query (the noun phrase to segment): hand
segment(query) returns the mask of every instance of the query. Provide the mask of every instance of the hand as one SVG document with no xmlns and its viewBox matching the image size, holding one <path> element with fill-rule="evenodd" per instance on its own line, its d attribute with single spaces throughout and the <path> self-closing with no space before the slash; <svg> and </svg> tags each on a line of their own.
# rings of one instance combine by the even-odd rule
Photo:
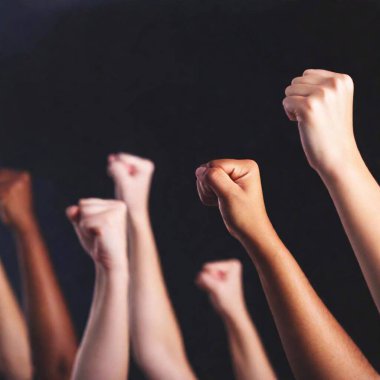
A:
<svg viewBox="0 0 380 380">
<path fill-rule="evenodd" d="M 34 213 L 33 210 L 33 202 L 31 178 L 27 172 L 22 172 L 6 169 L 0 169 L 0 217 L 3 223 L 17 229 L 27 225 L 33 218 Z"/>
<path fill-rule="evenodd" d="M 222 159 L 212 161 L 207 164 L 200 166 L 196 171 L 198 193 L 202 202 L 206 205 L 211 206 L 218 206 L 226 226 L 229 232 L 238 239 L 243 238 L 248 235 L 257 234 L 260 239 L 260 230 L 270 224 L 265 207 L 262 193 L 259 169 L 257 164 L 253 161 L 249 160 L 242 160 Z"/>
<path fill-rule="evenodd" d="M 204 265 L 196 280 L 196 284 L 202 289 L 208 293 L 211 303 L 217 312 L 225 316 L 231 316 L 232 314 L 241 313 L 245 308 L 242 280 L 242 266 L 240 261 L 236 259 L 208 263 Z"/>
<path fill-rule="evenodd" d="M 126 231 L 126 207 L 123 202 L 112 200 L 89 199 L 79 201 L 78 206 L 72 206 L 67 209 L 67 215 L 73 224 L 80 241 L 83 247 L 93 259 L 95 263 L 106 269 L 113 269 L 121 267 L 126 263 L 127 252 Z"/>
<path fill-rule="evenodd" d="M 109 162 L 108 171 L 115 183 L 117 198 L 124 201 L 127 205 L 129 214 L 134 215 L 143 212 L 147 212 L 148 208 L 149 196 L 152 177 L 154 170 L 154 165 L 152 161 L 128 154 L 114 154 L 109 156 Z"/>
<path fill-rule="evenodd" d="M 302 144 L 310 166 L 321 174 L 337 169 L 357 157 L 358 153 L 353 131 L 353 96 L 354 88 L 352 79 L 347 75 L 321 70 L 306 70 L 301 77 L 295 78 L 285 91 L 286 97 L 283 102 L 285 111 L 290 120 L 297 121 Z"/>
</svg>

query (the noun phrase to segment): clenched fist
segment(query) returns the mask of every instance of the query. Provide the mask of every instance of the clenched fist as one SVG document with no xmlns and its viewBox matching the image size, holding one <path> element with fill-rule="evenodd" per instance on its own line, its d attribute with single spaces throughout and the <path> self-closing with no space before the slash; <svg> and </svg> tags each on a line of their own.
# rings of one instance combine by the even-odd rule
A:
<svg viewBox="0 0 380 380">
<path fill-rule="evenodd" d="M 286 97 L 283 101 L 284 109 L 290 120 L 297 121 L 302 144 L 309 163 L 315 170 L 321 174 L 329 173 L 344 164 L 356 158 L 358 152 L 353 131 L 353 96 L 354 88 L 352 79 L 348 75 L 322 70 L 306 70 L 303 75 L 292 80 L 291 85 L 286 88 Z"/>
<path fill-rule="evenodd" d="M 242 266 L 239 260 L 234 259 L 208 263 L 204 265 L 196 280 L 196 284 L 208 294 L 211 302 L 216 311 L 220 314 L 229 316 L 234 313 L 240 313 L 244 308 L 244 300 L 242 280 Z"/>
<path fill-rule="evenodd" d="M 198 193 L 202 202 L 206 205 L 211 206 L 218 206 L 226 226 L 229 232 L 238 239 L 244 238 L 247 235 L 257 234 L 260 235 L 261 229 L 270 223 L 266 211 L 264 203 L 258 166 L 254 161 L 250 160 L 221 159 L 212 161 L 199 167 L 196 171 Z"/>
<path fill-rule="evenodd" d="M 132 215 L 143 212 L 147 212 L 148 208 L 149 196 L 152 177 L 154 170 L 154 165 L 152 161 L 128 154 L 120 153 L 122 154 L 114 154 L 109 156 L 109 162 L 108 171 L 115 183 L 117 198 L 123 201 L 127 204 L 129 214 Z"/>
<path fill-rule="evenodd" d="M 72 206 L 67 209 L 67 215 L 73 224 L 79 239 L 83 247 L 93 259 L 96 264 L 100 264 L 104 269 L 116 269 L 120 266 L 125 265 L 127 252 L 126 229 L 126 207 L 123 202 L 114 200 L 88 199 L 81 200 L 77 206 Z"/>
<path fill-rule="evenodd" d="M 0 169 L 0 215 L 2 222 L 14 228 L 21 228 L 33 218 L 33 208 L 32 191 L 31 176 L 26 172 L 22 172 L 6 169 Z"/>
</svg>

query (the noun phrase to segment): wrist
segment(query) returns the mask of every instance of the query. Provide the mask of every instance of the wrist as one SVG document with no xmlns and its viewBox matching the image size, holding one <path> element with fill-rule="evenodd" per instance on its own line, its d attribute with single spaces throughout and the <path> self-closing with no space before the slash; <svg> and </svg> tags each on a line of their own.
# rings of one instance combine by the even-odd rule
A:
<svg viewBox="0 0 380 380">
<path fill-rule="evenodd" d="M 358 148 L 356 145 L 348 149 L 347 148 L 347 153 L 338 156 L 328 165 L 321 165 L 315 169 L 319 176 L 325 181 L 332 181 L 336 178 L 342 175 L 346 171 L 350 171 L 355 170 L 361 166 L 364 162 L 362 157 Z"/>
<path fill-rule="evenodd" d="M 112 265 L 106 266 L 100 263 L 95 262 L 95 270 L 97 277 L 102 278 L 103 278 L 114 281 L 124 281 L 128 280 L 128 269 L 127 260 L 123 261 L 119 262 L 121 263 L 115 263 Z"/>
<path fill-rule="evenodd" d="M 19 235 L 23 235 L 38 230 L 38 223 L 34 215 L 30 214 L 32 215 L 27 215 L 24 217 L 16 221 L 12 221 L 9 223 L 9 227 L 15 234 Z"/>
<path fill-rule="evenodd" d="M 236 325 L 240 325 L 244 323 L 244 321 L 249 320 L 249 313 L 245 305 L 243 304 L 239 306 L 228 310 L 225 310 L 219 313 L 224 323 L 227 327 L 235 326 Z"/>
<path fill-rule="evenodd" d="M 148 208 L 143 208 L 143 209 L 136 211 L 128 210 L 128 221 L 129 225 L 137 227 L 141 226 L 145 226 L 145 225 L 150 223 L 150 218 Z"/>
<path fill-rule="evenodd" d="M 366 165 L 359 151 L 352 153 L 348 159 L 341 161 L 332 167 L 328 170 L 318 171 L 320 177 L 327 187 L 331 187 L 336 185 L 336 184 L 346 180 L 347 178 L 351 178 L 357 174 L 366 171 L 367 169 Z"/>
</svg>

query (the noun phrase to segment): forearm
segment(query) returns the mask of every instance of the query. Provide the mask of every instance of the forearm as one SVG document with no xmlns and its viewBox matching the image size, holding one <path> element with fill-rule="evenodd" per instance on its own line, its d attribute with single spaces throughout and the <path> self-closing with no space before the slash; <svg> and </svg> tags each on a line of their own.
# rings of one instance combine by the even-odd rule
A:
<svg viewBox="0 0 380 380">
<path fill-rule="evenodd" d="M 34 219 L 24 228 L 15 230 L 15 236 L 17 244 L 17 250 L 22 279 L 24 299 L 25 303 L 31 342 L 34 349 L 33 356 L 36 372 L 42 379 L 69 379 L 76 350 L 76 340 L 70 317 L 52 267 L 47 250 L 37 223 Z"/>
<path fill-rule="evenodd" d="M 151 379 L 191 379 L 195 378 L 188 363 L 179 326 L 174 313 L 164 281 L 157 249 L 148 214 L 147 212 L 134 217 L 130 215 L 129 222 L 129 242 L 131 283 L 131 326 L 132 348 L 137 360 L 144 371 Z"/>
<path fill-rule="evenodd" d="M 380 188 L 357 151 L 353 156 L 350 162 L 345 163 L 331 173 L 321 173 L 321 177 L 325 184 L 332 198 L 341 220 L 347 235 L 353 248 L 374 300 L 379 311 L 380 309 Z"/>
<path fill-rule="evenodd" d="M 266 239 L 260 245 L 248 236 L 243 242 L 257 269 L 289 362 L 297 379 L 368 379 L 377 379 L 378 376 L 366 359 L 328 310 L 315 292 L 297 263 L 270 226 L 266 234 Z"/>
<path fill-rule="evenodd" d="M 122 269 L 117 273 L 109 273 L 98 267 L 96 273 L 96 278 L 93 302 L 87 326 L 75 363 L 72 380 L 102 380 L 106 379 L 119 380 L 126 380 L 128 373 L 129 345 L 128 322 L 128 283 L 127 268 Z"/>
<path fill-rule="evenodd" d="M 227 332 L 236 380 L 246 380 L 275 379 L 276 377 L 268 358 L 256 328 L 250 318 L 248 312 L 244 306 L 241 310 L 235 311 L 230 315 L 226 315 L 222 316 L 223 321 Z"/>
<path fill-rule="evenodd" d="M 27 380 L 32 379 L 33 373 L 30 348 L 26 324 L 14 294 L 9 283 L 2 264 L 0 262 L 0 377 L 12 380 Z"/>
</svg>

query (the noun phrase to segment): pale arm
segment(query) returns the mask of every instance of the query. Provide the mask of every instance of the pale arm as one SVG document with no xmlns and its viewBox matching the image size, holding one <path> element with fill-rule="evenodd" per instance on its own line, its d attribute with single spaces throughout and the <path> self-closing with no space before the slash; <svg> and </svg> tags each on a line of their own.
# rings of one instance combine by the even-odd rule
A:
<svg viewBox="0 0 380 380">
<path fill-rule="evenodd" d="M 325 184 L 332 198 L 346 233 L 349 239 L 378 310 L 380 311 L 380 189 L 378 184 L 366 166 L 359 153 L 352 154 L 352 161 L 347 162 L 328 173 L 320 173 L 321 177 Z"/>
<path fill-rule="evenodd" d="M 33 370 L 30 347 L 27 329 L 25 321 L 9 282 L 1 262 L 0 263 L 0 377 L 9 380 L 31 380 L 33 376 Z"/>
<path fill-rule="evenodd" d="M 106 379 L 119 380 L 127 380 L 129 354 L 128 351 L 128 343 L 129 339 L 128 332 L 128 291 L 127 270 L 121 270 L 115 273 L 107 271 L 98 266 L 96 269 L 96 274 L 95 287 L 93 301 L 87 326 L 75 363 L 72 380 L 102 380 Z"/>
<path fill-rule="evenodd" d="M 256 380 L 265 379 L 267 380 L 276 379 L 276 376 L 267 356 L 259 335 L 246 309 L 232 315 L 223 317 L 223 319 L 227 333 L 233 364 L 236 380 Z"/>
<path fill-rule="evenodd" d="M 127 154 L 118 154 L 109 156 L 109 173 L 115 182 L 116 197 L 127 205 L 128 211 L 129 262 L 130 268 L 130 314 L 131 348 L 138 364 L 149 379 L 158 380 L 194 380 L 195 376 L 188 362 L 180 330 L 165 284 L 149 215 L 148 201 L 152 175 L 154 170 L 154 164 L 148 160 Z"/>
<path fill-rule="evenodd" d="M 132 349 L 137 361 L 149 379 L 157 379 L 174 380 L 179 379 L 196 379 L 187 359 L 181 334 L 165 285 L 162 273 L 158 254 L 148 214 L 147 212 L 136 216 L 131 215 L 129 221 L 129 241 L 131 289 L 131 335 Z"/>
</svg>

